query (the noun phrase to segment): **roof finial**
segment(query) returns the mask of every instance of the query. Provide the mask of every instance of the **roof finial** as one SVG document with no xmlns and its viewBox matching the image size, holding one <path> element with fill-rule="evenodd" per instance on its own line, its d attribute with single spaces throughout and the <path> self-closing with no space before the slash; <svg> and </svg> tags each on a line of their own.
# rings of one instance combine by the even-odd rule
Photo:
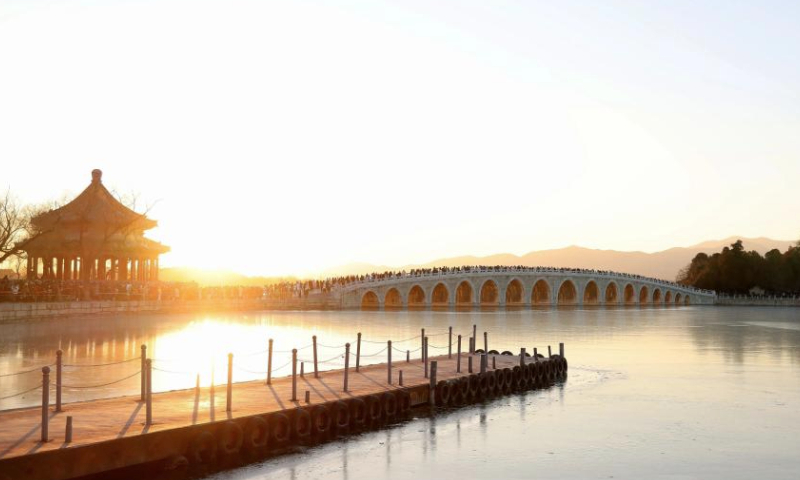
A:
<svg viewBox="0 0 800 480">
<path fill-rule="evenodd" d="M 91 171 L 92 175 L 92 184 L 97 184 L 102 183 L 102 171 L 99 169 L 95 169 Z"/>
</svg>

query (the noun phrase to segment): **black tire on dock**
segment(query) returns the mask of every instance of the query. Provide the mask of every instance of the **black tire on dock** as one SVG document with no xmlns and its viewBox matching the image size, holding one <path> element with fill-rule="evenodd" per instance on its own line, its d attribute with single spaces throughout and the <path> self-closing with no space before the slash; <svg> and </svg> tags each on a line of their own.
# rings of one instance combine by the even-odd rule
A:
<svg viewBox="0 0 800 480">
<path fill-rule="evenodd" d="M 310 436 L 313 426 L 311 415 L 309 411 L 302 407 L 295 410 L 293 425 L 293 434 L 296 439 L 304 439 Z"/>
<path fill-rule="evenodd" d="M 533 363 L 526 366 L 529 372 L 529 380 L 528 385 L 529 389 L 533 389 L 536 387 L 537 379 L 537 367 L 535 363 Z"/>
<path fill-rule="evenodd" d="M 347 404 L 343 401 L 340 400 L 333 403 L 329 406 L 333 423 L 336 427 L 338 432 L 342 433 L 347 430 L 350 424 L 350 411 Z"/>
<path fill-rule="evenodd" d="M 513 353 L 509 351 L 504 351 L 500 354 L 502 355 L 507 356 L 513 356 Z"/>
<path fill-rule="evenodd" d="M 383 407 L 381 399 L 378 395 L 373 394 L 366 397 L 365 398 L 367 409 L 367 418 L 368 422 L 372 425 L 380 423 Z"/>
<path fill-rule="evenodd" d="M 435 401 L 437 406 L 446 406 L 450 402 L 451 392 L 451 388 L 448 382 L 442 380 L 437 383 L 435 391 Z"/>
<path fill-rule="evenodd" d="M 483 374 L 479 374 L 478 383 L 479 381 L 479 398 L 482 400 L 486 399 L 490 394 L 488 384 L 488 372 Z"/>
<path fill-rule="evenodd" d="M 411 410 L 411 399 L 410 395 L 408 391 L 404 389 L 405 390 L 399 390 L 395 392 L 398 400 L 398 406 L 400 413 L 404 415 L 408 414 Z"/>
<path fill-rule="evenodd" d="M 244 430 L 244 444 L 245 448 L 252 452 L 254 452 L 264 448 L 268 445 L 270 434 L 267 421 L 263 417 L 255 416 L 248 420 Z"/>
<path fill-rule="evenodd" d="M 469 396 L 470 400 L 476 399 L 479 394 L 479 381 L 477 376 L 478 375 L 474 374 L 469 376 Z"/>
<path fill-rule="evenodd" d="M 366 402 L 361 398 L 354 398 L 349 401 L 350 419 L 350 423 L 351 427 L 363 427 L 367 420 L 367 409 Z"/>
<path fill-rule="evenodd" d="M 503 393 L 508 394 L 511 392 L 512 388 L 513 374 L 511 368 L 502 368 L 503 384 Z"/>
<path fill-rule="evenodd" d="M 499 355 L 499 352 L 496 350 L 489 350 L 488 354 Z"/>
<path fill-rule="evenodd" d="M 526 365 L 521 367 L 522 373 L 522 389 L 525 390 L 530 389 L 532 381 L 532 373 L 530 369 L 530 365 Z"/>
<path fill-rule="evenodd" d="M 563 367 L 565 374 L 568 370 L 568 363 L 566 357 L 562 358 Z"/>
<path fill-rule="evenodd" d="M 476 354 L 483 354 L 486 352 L 482 349 L 477 349 L 473 352 Z"/>
<path fill-rule="evenodd" d="M 241 426 L 236 421 L 227 421 L 221 427 L 218 435 L 219 439 L 219 451 L 225 455 L 232 455 L 238 453 L 242 448 L 244 436 Z"/>
<path fill-rule="evenodd" d="M 383 415 L 384 413 L 385 418 L 390 419 L 395 417 L 398 411 L 398 404 L 396 396 L 392 392 L 387 392 L 382 395 Z"/>
<path fill-rule="evenodd" d="M 470 392 L 469 377 L 462 377 L 457 380 L 457 385 L 459 392 L 459 398 L 460 402 L 464 403 L 468 403 L 470 398 Z"/>
<path fill-rule="evenodd" d="M 523 385 L 523 376 L 522 371 L 520 366 L 514 366 L 512 370 L 512 390 L 520 390 Z"/>
<path fill-rule="evenodd" d="M 275 444 L 280 445 L 284 444 L 290 440 L 292 432 L 291 424 L 286 414 L 282 413 L 275 413 L 270 416 L 268 421 L 272 440 Z"/>
<path fill-rule="evenodd" d="M 203 431 L 196 435 L 191 441 L 189 451 L 189 458 L 192 463 L 201 464 L 209 464 L 215 462 L 217 455 L 217 443 L 213 434 L 208 431 Z"/>
<path fill-rule="evenodd" d="M 331 427 L 332 421 L 331 415 L 328 409 L 322 405 L 317 405 L 311 408 L 311 412 L 312 432 L 315 437 L 319 437 L 323 436 L 329 432 Z"/>
<path fill-rule="evenodd" d="M 488 393 L 493 396 L 497 394 L 497 377 L 494 371 L 487 371 L 485 375 L 487 376 L 488 388 Z"/>
</svg>

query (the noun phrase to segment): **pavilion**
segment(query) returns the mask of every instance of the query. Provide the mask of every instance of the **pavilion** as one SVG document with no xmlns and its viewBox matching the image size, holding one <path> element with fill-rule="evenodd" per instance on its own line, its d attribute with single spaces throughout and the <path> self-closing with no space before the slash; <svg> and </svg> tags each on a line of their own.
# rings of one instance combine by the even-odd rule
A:
<svg viewBox="0 0 800 480">
<path fill-rule="evenodd" d="M 157 226 L 157 222 L 128 208 L 115 198 L 102 184 L 102 172 L 96 168 L 92 173 L 92 183 L 72 201 L 61 207 L 41 214 L 32 219 L 33 228 L 40 234 L 26 246 L 28 261 L 27 279 L 40 278 L 50 280 L 58 280 L 151 282 L 158 280 L 159 255 L 170 251 L 169 247 L 144 237 L 144 232 Z"/>
</svg>

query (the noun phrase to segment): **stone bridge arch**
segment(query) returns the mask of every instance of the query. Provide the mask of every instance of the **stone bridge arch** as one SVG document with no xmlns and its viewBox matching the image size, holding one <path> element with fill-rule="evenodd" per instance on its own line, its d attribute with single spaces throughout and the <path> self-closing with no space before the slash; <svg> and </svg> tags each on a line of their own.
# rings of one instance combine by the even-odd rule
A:
<svg viewBox="0 0 800 480">
<path fill-rule="evenodd" d="M 566 278 L 560 282 L 557 295 L 557 306 L 571 306 L 578 305 L 579 301 L 578 296 L 578 290 L 574 281 L 570 278 Z"/>
<path fill-rule="evenodd" d="M 438 282 L 434 287 L 431 292 L 430 306 L 435 307 L 449 307 L 450 303 L 450 294 L 449 290 L 447 286 L 444 282 Z"/>
<path fill-rule="evenodd" d="M 614 305 L 619 303 L 620 296 L 619 287 L 615 281 L 609 281 L 606 285 L 604 295 L 604 303 L 607 305 Z"/>
<path fill-rule="evenodd" d="M 505 289 L 505 306 L 520 306 L 525 304 L 525 291 L 524 286 L 521 280 L 517 278 L 512 278 L 508 283 Z"/>
<path fill-rule="evenodd" d="M 548 306 L 552 304 L 552 289 L 549 283 L 543 278 L 538 278 L 531 289 L 531 304 L 535 306 Z"/>
<path fill-rule="evenodd" d="M 476 294 L 475 292 L 475 288 L 471 281 L 467 279 L 464 279 L 459 282 L 454 291 L 454 300 L 453 304 L 457 307 L 472 307 L 475 303 Z"/>
<path fill-rule="evenodd" d="M 490 278 L 483 281 L 480 288 L 479 299 L 479 303 L 481 307 L 494 307 L 500 305 L 500 290 L 496 281 Z"/>
<path fill-rule="evenodd" d="M 595 280 L 589 280 L 586 284 L 584 288 L 583 297 L 583 305 L 599 305 L 601 301 L 600 292 L 599 288 Z"/>
<path fill-rule="evenodd" d="M 367 290 L 363 295 L 361 299 L 361 308 L 365 310 L 376 310 L 380 308 L 380 301 L 378 296 L 376 292 L 372 290 Z"/>
<path fill-rule="evenodd" d="M 384 299 L 384 308 L 389 309 L 400 309 L 404 307 L 404 302 L 401 294 L 398 288 L 394 287 L 390 287 L 386 292 Z"/>
<path fill-rule="evenodd" d="M 408 308 L 423 308 L 428 306 L 427 296 L 425 291 L 420 284 L 413 284 L 409 290 L 407 296 L 407 304 Z"/>
</svg>

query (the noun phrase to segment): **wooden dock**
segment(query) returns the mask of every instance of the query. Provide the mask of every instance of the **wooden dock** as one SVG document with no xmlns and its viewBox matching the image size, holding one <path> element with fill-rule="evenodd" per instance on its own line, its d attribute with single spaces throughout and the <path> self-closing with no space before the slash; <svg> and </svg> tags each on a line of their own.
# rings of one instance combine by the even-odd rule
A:
<svg viewBox="0 0 800 480">
<path fill-rule="evenodd" d="M 41 442 L 43 410 L 39 407 L 0 412 L 0 480 L 55 480 L 68 479 L 163 460 L 177 466 L 214 461 L 224 455 L 248 450 L 251 458 L 262 458 L 290 444 L 327 440 L 364 428 L 376 428 L 385 423 L 405 418 L 411 408 L 432 405 L 456 405 L 522 390 L 547 387 L 566 374 L 566 360 L 558 355 L 548 358 L 536 358 L 517 355 L 488 355 L 461 353 L 459 370 L 456 352 L 451 356 L 445 355 L 421 359 L 394 361 L 390 372 L 387 363 L 365 366 L 320 372 L 316 379 L 312 370 L 296 377 L 296 400 L 292 400 L 293 377 L 272 378 L 270 386 L 263 380 L 231 384 L 229 412 L 227 385 L 151 394 L 152 424 L 146 423 L 146 404 L 139 395 L 66 404 L 59 414 L 48 408 L 48 442 Z M 66 416 L 72 417 L 72 443 L 65 443 Z M 363 421 L 359 408 L 366 409 Z M 345 375 L 349 387 L 344 391 Z M 482 363 L 487 373 L 480 374 Z"/>
</svg>

